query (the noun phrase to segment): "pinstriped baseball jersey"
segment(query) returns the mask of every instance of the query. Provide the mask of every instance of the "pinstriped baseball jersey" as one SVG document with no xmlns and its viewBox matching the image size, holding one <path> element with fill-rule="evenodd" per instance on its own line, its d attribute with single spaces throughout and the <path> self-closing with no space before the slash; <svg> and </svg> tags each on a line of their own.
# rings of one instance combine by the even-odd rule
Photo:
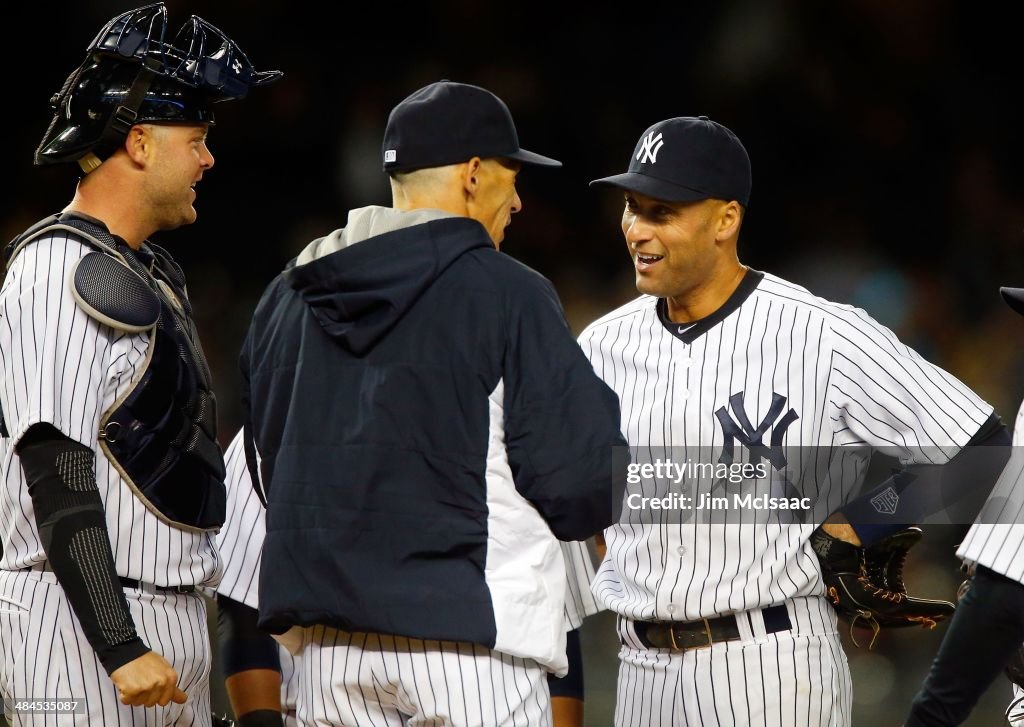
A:
<svg viewBox="0 0 1024 727">
<path fill-rule="evenodd" d="M 1011 727 L 1024 727 L 1024 689 L 1013 683 L 1013 696 L 1011 701 L 1006 710 L 1005 715 Z"/>
<path fill-rule="evenodd" d="M 689 326 L 670 323 L 654 297 L 642 296 L 594 322 L 578 339 L 597 372 L 621 398 L 622 429 L 631 448 L 679 447 L 694 459 L 720 455 L 729 446 L 744 447 L 740 429 L 799 452 L 825 448 L 834 455 L 822 462 L 809 455 L 795 467 L 804 477 L 815 476 L 815 495 L 832 511 L 861 484 L 873 448 L 890 447 L 904 463 L 944 463 L 968 442 L 993 409 L 951 375 L 929 363 L 858 308 L 829 302 L 773 275 L 749 271 L 738 289 L 716 313 Z M 817 559 L 807 541 L 815 525 L 696 525 L 680 521 L 655 525 L 617 524 L 606 530 L 608 551 L 592 587 L 600 605 L 635 619 L 688 620 L 764 607 L 823 592 Z"/>
<path fill-rule="evenodd" d="M 586 617 L 596 614 L 601 608 L 594 597 L 590 587 L 595 573 L 594 563 L 587 543 L 579 541 L 565 542 L 559 541 L 565 562 L 567 581 L 566 585 L 565 614 L 567 630 L 579 628 Z"/>
<path fill-rule="evenodd" d="M 971 528 L 958 549 L 957 555 L 963 559 L 986 567 L 1007 577 L 1024 583 L 1024 504 L 1021 494 L 1024 487 L 1024 401 L 1016 417 L 1013 433 L 1013 449 L 1011 455 L 976 523 Z"/>
<path fill-rule="evenodd" d="M 131 388 L 133 378 L 141 373 L 148 346 L 147 334 L 127 334 L 98 323 L 78 308 L 69 289 L 68 276 L 75 262 L 92 251 L 72 234 L 60 230 L 33 243 L 13 259 L 0 292 L 0 402 L 11 438 L 0 439 L 0 523 L 3 545 L 2 569 L 16 570 L 45 561 L 21 464 L 13 445 L 34 424 L 47 421 L 67 436 L 96 451 L 96 480 L 103 503 L 117 574 L 160 586 L 214 583 L 219 571 L 219 561 L 212 534 L 187 532 L 166 524 L 150 512 L 132 492 L 106 457 L 99 453 L 98 434 L 100 416 Z"/>
<path fill-rule="evenodd" d="M 252 486 L 251 478 L 246 464 L 242 431 L 238 431 L 225 451 L 227 502 L 225 524 L 217 535 L 217 546 L 223 562 L 223 572 L 216 590 L 219 594 L 253 608 L 258 608 L 258 587 L 262 545 L 266 534 L 265 511 Z"/>
<path fill-rule="evenodd" d="M 1019 493 L 1015 501 L 1012 495 L 1020 492 L 1024 462 L 1021 457 L 1021 448 L 1024 444 L 1024 402 L 1022 402 L 1013 427 L 1013 452 L 990 497 L 990 503 L 997 498 L 1005 498 L 1008 506 L 992 510 L 986 507 L 978 522 L 971 527 L 957 551 L 957 555 L 966 561 L 982 565 L 1005 576 L 1024 582 L 1024 523 L 1024 508 L 1012 506 L 1013 501 L 1020 502 Z M 1007 721 L 1014 727 L 1024 726 L 1024 689 L 1013 684 L 1013 697 L 1006 710 Z"/>
<path fill-rule="evenodd" d="M 223 573 L 217 588 L 219 594 L 253 608 L 258 608 L 258 587 L 262 545 L 266 534 L 265 511 L 252 486 L 251 478 L 246 464 L 242 431 L 238 431 L 225 452 L 227 502 L 225 524 L 217 535 L 217 546 L 223 562 Z M 293 724 L 298 697 L 299 683 L 296 660 L 286 648 L 280 645 L 278 649 L 281 666 L 281 705 L 286 718 Z"/>
</svg>

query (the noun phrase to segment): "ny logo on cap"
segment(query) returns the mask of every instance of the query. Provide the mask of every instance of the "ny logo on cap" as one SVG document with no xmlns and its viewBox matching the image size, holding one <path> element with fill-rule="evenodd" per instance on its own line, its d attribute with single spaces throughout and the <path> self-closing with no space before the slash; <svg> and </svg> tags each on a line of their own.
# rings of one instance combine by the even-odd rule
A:
<svg viewBox="0 0 1024 727">
<path fill-rule="evenodd" d="M 656 137 L 652 131 L 642 142 L 640 150 L 635 158 L 642 163 L 656 163 L 657 155 L 664 143 L 662 139 L 663 133 L 658 133 Z"/>
</svg>

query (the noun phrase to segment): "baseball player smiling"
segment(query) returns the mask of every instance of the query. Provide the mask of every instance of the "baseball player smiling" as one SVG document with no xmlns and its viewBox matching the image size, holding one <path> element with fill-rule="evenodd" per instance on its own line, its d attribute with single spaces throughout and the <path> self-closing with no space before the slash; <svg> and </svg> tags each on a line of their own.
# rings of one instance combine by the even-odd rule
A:
<svg viewBox="0 0 1024 727">
<path fill-rule="evenodd" d="M 0 513 L 3 549 L 0 569 L 0 693 L 13 707 L 12 724 L 210 724 L 209 688 L 210 650 L 204 603 L 195 587 L 215 582 L 220 568 L 212 532 L 222 524 L 224 509 L 223 459 L 216 438 L 216 410 L 209 369 L 197 337 L 183 274 L 169 254 L 146 240 L 149 235 L 196 221 L 195 184 L 215 163 L 206 141 L 214 102 L 234 99 L 282 74 L 257 72 L 231 38 L 194 15 L 176 36 L 166 29 L 167 9 L 161 2 L 117 15 L 96 36 L 83 62 L 53 98 L 55 116 L 35 154 L 36 164 L 74 163 L 85 173 L 64 213 L 39 221 L 12 243 L 0 298 Z M 61 716 L 35 704 L 65 706 Z"/>
<path fill-rule="evenodd" d="M 924 360 L 861 310 L 820 299 L 799 286 L 740 264 L 736 244 L 751 192 L 751 170 L 746 150 L 732 131 L 705 117 L 678 117 L 655 123 L 639 138 L 626 173 L 593 181 L 620 189 L 625 197 L 621 225 L 641 296 L 589 325 L 578 340 L 598 373 L 620 396 L 623 431 L 634 453 L 660 452 L 700 462 L 769 461 L 778 469 L 774 448 L 796 453 L 788 467 L 816 483 L 802 488 L 827 512 L 838 507 L 860 486 L 872 448 L 895 448 L 904 464 L 947 462 L 967 444 L 1004 430 L 989 406 L 955 378 Z M 619 523 L 606 530 L 608 551 L 592 586 L 598 602 L 616 613 L 622 647 L 615 720 L 616 725 L 851 725 L 852 682 L 811 539 L 816 524 L 751 514 L 742 520 L 697 523 L 682 508 L 637 516 L 626 509 Z M 713 492 L 715 477 L 689 479 L 695 498 Z M 833 452 L 832 457 L 817 459 L 814 452 Z"/>
</svg>

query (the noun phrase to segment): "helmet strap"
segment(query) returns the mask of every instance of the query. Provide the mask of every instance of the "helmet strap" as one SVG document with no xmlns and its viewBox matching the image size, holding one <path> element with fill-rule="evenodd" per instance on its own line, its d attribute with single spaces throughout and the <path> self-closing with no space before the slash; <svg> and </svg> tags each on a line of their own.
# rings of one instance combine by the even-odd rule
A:
<svg viewBox="0 0 1024 727">
<path fill-rule="evenodd" d="M 118 106 L 109 118 L 95 148 L 106 156 L 113 152 L 123 141 L 138 117 L 138 112 L 153 81 L 161 68 L 161 62 L 151 57 L 147 57 L 141 67 L 124 99 L 124 103 Z M 80 164 L 85 172 L 89 173 L 85 166 Z M 99 155 L 91 154 L 98 159 Z"/>
<path fill-rule="evenodd" d="M 89 152 L 77 160 L 78 163 L 84 174 L 88 174 L 98 168 L 103 162 L 94 152 Z"/>
</svg>

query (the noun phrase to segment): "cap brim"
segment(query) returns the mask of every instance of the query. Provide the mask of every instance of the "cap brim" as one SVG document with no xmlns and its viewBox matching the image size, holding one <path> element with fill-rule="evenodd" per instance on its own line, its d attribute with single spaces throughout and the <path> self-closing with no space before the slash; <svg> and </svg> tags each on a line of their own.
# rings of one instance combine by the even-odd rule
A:
<svg viewBox="0 0 1024 727">
<path fill-rule="evenodd" d="M 594 180 L 589 183 L 590 186 L 612 186 L 640 193 L 653 198 L 673 202 L 695 201 L 707 199 L 711 197 L 708 193 L 675 184 L 646 175 L 630 172 L 620 174 Z"/>
<path fill-rule="evenodd" d="M 1013 310 L 1019 314 L 1024 315 L 1024 288 L 1001 287 L 1000 292 L 1004 300 Z"/>
<path fill-rule="evenodd" d="M 506 158 L 518 161 L 523 164 L 550 167 L 562 167 L 562 162 L 539 154 L 522 149 L 511 154 L 504 155 Z"/>
</svg>

